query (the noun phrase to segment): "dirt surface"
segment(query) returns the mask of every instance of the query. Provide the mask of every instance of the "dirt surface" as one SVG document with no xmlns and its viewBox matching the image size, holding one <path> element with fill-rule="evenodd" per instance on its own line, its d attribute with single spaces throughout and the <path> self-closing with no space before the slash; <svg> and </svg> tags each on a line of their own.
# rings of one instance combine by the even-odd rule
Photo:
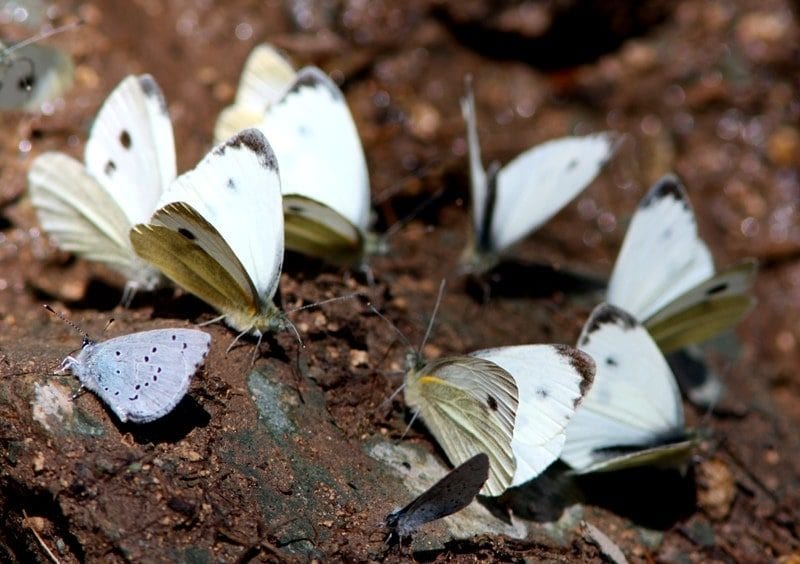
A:
<svg viewBox="0 0 800 564">
<path fill-rule="evenodd" d="M 308 559 L 351 560 L 420 558 L 441 560 L 514 559 L 599 561 L 602 552 L 582 534 L 581 517 L 605 532 L 634 561 L 793 561 L 800 556 L 800 384 L 797 373 L 800 333 L 800 163 L 798 27 L 790 4 L 777 0 L 648 2 L 622 20 L 597 8 L 580 18 L 580 3 L 562 2 L 567 17 L 547 3 L 342 2 L 135 2 L 58 3 L 56 23 L 82 17 L 86 26 L 51 40 L 74 56 L 77 83 L 52 115 L 2 114 L 0 195 L 0 560 L 47 561 L 47 549 L 61 561 L 211 561 Z M 210 325 L 213 347 L 185 402 L 159 423 L 123 426 L 91 393 L 70 401 L 76 378 L 50 375 L 64 357 L 79 346 L 79 336 L 41 308 L 48 302 L 97 336 L 114 317 L 104 336 L 205 321 L 214 313 L 196 299 L 169 290 L 137 297 L 131 309 L 120 308 L 121 282 L 112 273 L 59 252 L 39 231 L 25 192 L 25 174 L 32 158 L 46 149 L 80 155 L 92 118 L 108 92 L 128 73 L 151 72 L 165 91 L 175 129 L 179 170 L 190 168 L 209 148 L 215 116 L 233 97 L 242 63 L 254 44 L 268 39 L 286 50 L 298 64 L 317 63 L 343 85 L 367 153 L 379 231 L 437 195 L 392 240 L 392 253 L 370 261 L 376 284 L 368 287 L 362 277 L 289 255 L 279 290 L 285 310 L 356 291 L 365 295 L 415 344 L 424 332 L 441 278 L 450 280 L 426 354 L 431 356 L 527 342 L 572 343 L 602 292 L 587 292 L 572 271 L 601 279 L 609 273 L 631 214 L 650 182 L 671 170 L 683 178 L 718 266 L 753 256 L 763 263 L 754 291 L 760 304 L 737 329 L 738 346 L 723 338 L 705 348 L 707 362 L 721 375 L 729 392 L 713 414 L 686 403 L 688 422 L 709 431 L 688 473 L 646 471 L 582 481 L 566 489 L 547 477 L 509 504 L 532 524 L 528 542 L 488 533 L 441 545 L 449 537 L 444 525 L 433 525 L 429 544 L 398 552 L 384 547 L 383 516 L 413 497 L 400 474 L 375 457 L 379 445 L 405 445 L 430 458 L 441 453 L 418 424 L 399 442 L 408 421 L 401 399 L 385 401 L 400 384 L 406 345 L 358 299 L 292 313 L 305 347 L 287 333 L 267 339 L 253 367 L 251 342 L 225 352 L 234 335 L 223 326 Z M 466 145 L 458 101 L 465 72 L 474 75 L 484 158 L 506 161 L 530 145 L 563 134 L 612 129 L 623 136 L 616 158 L 582 196 L 524 243 L 492 274 L 489 300 L 453 274 L 468 232 Z M 63 410 L 41 413 L 43 393 Z"/>
</svg>

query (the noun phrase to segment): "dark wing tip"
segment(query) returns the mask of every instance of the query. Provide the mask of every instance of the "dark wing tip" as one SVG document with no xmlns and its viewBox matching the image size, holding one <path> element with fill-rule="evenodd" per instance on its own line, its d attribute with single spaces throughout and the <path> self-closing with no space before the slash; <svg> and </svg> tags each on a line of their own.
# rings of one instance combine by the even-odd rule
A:
<svg viewBox="0 0 800 564">
<path fill-rule="evenodd" d="M 567 359 L 571 365 L 581 376 L 581 381 L 579 387 L 581 395 L 575 401 L 576 406 L 583 398 L 593 382 L 596 370 L 596 365 L 594 359 L 588 354 L 576 348 L 566 345 L 554 345 L 558 353 Z"/>
<path fill-rule="evenodd" d="M 148 98 L 155 99 L 159 104 L 160 108 L 164 114 L 168 114 L 168 110 L 166 101 L 162 91 L 158 84 L 152 75 L 148 74 L 137 75 L 137 77 L 140 87 L 144 93 Z"/>
<path fill-rule="evenodd" d="M 328 90 L 331 95 L 334 99 L 342 99 L 343 95 L 341 91 L 329 76 L 319 68 L 314 66 L 310 66 L 302 68 L 298 71 L 294 82 L 287 92 L 287 94 L 295 93 L 304 87 L 316 88 L 321 86 Z"/>
<path fill-rule="evenodd" d="M 685 189 L 679 178 L 675 175 L 670 173 L 663 176 L 652 186 L 641 202 L 640 207 L 649 207 L 655 203 L 667 197 L 673 197 L 676 201 L 684 203 L 688 208 L 689 200 Z"/>
<path fill-rule="evenodd" d="M 273 150 L 267 139 L 261 131 L 255 128 L 250 128 L 241 131 L 235 135 L 215 150 L 216 154 L 223 154 L 228 147 L 237 148 L 246 147 L 256 155 L 262 167 L 269 170 L 277 172 L 278 168 L 277 160 Z"/>
<path fill-rule="evenodd" d="M 580 346 L 585 346 L 589 341 L 592 335 L 598 331 L 604 326 L 610 324 L 615 324 L 625 330 L 630 330 L 640 325 L 638 321 L 630 314 L 620 308 L 608 303 L 602 303 L 595 308 L 586 323 L 579 341 Z"/>
</svg>

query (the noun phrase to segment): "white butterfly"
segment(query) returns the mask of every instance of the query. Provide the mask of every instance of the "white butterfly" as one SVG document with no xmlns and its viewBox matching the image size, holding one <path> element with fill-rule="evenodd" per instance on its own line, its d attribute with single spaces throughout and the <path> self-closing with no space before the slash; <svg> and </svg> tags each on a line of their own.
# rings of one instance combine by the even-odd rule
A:
<svg viewBox="0 0 800 564">
<path fill-rule="evenodd" d="M 675 175 L 666 175 L 653 186 L 641 201 L 632 219 L 609 282 L 607 301 L 625 310 L 642 322 L 665 353 L 708 338 L 734 324 L 752 307 L 754 299 L 746 294 L 753 282 L 757 264 L 748 259 L 716 275 L 710 251 L 698 234 L 696 219 L 684 187 Z"/>
<path fill-rule="evenodd" d="M 502 168 L 495 163 L 487 171 L 483 168 L 477 131 L 475 102 L 470 80 L 468 78 L 466 96 L 461 100 L 462 113 L 466 123 L 469 155 L 472 208 L 472 236 L 463 258 L 464 270 L 472 272 L 486 272 L 498 262 L 500 254 L 546 222 L 577 196 L 596 176 L 613 153 L 614 137 L 608 133 L 599 133 L 582 137 L 566 137 L 550 141 L 526 150 Z"/>
<path fill-rule="evenodd" d="M 485 495 L 496 496 L 502 494 L 507 488 L 520 485 L 536 477 L 559 456 L 566 438 L 565 429 L 593 378 L 595 367 L 589 355 L 571 347 L 560 345 L 521 345 L 477 351 L 469 355 L 449 357 L 426 362 L 417 357 L 405 378 L 405 400 L 410 409 L 421 417 L 453 465 L 460 465 L 477 453 L 485 452 L 490 460 L 489 478 L 482 490 Z"/>
<path fill-rule="evenodd" d="M 342 92 L 328 76 L 316 67 L 306 67 L 295 73 L 288 62 L 269 46 L 263 45 L 256 48 L 247 62 L 235 104 L 221 113 L 215 132 L 217 139 L 243 124 L 252 125 L 262 130 L 268 138 L 280 163 L 285 216 L 286 248 L 336 264 L 349 266 L 361 263 L 365 256 L 379 251 L 380 243 L 368 232 L 370 217 L 370 188 L 366 160 L 356 127 Z"/>
<path fill-rule="evenodd" d="M 73 83 L 74 69 L 70 58 L 64 53 L 54 47 L 33 43 L 33 41 L 44 37 L 40 35 L 12 46 L 6 46 L 0 41 L 0 110 L 20 110 L 38 111 L 42 104 L 63 94 Z"/>
<path fill-rule="evenodd" d="M 578 342 L 579 348 L 593 357 L 596 365 L 594 383 L 569 424 L 561 458 L 579 473 L 606 471 L 647 464 L 672 465 L 685 461 L 695 444 L 685 431 L 682 401 L 676 381 L 662 353 L 645 328 L 631 315 L 610 304 L 601 304 L 593 312 L 584 327 Z"/>
<path fill-rule="evenodd" d="M 115 89 L 104 103 L 94 122 L 85 149 L 85 165 L 65 154 L 57 152 L 44 153 L 34 160 L 28 175 L 30 197 L 44 230 L 54 238 L 62 249 L 108 265 L 123 274 L 128 281 L 123 302 L 128 303 L 137 289 L 153 290 L 161 279 L 156 271 L 148 267 L 135 256 L 129 237 L 130 230 L 135 224 L 149 219 L 164 189 L 176 177 L 176 169 L 173 131 L 161 90 L 150 75 L 127 76 Z"/>
<path fill-rule="evenodd" d="M 201 298 L 222 313 L 221 319 L 236 330 L 260 336 L 266 331 L 278 331 L 288 327 L 288 320 L 272 301 L 278 286 L 283 256 L 283 218 L 278 163 L 270 146 L 261 131 L 250 129 L 241 132 L 206 155 L 196 168 L 178 177 L 169 187 L 158 202 L 158 208 L 148 223 L 136 225 L 130 236 L 136 253 L 186 290 Z"/>
</svg>

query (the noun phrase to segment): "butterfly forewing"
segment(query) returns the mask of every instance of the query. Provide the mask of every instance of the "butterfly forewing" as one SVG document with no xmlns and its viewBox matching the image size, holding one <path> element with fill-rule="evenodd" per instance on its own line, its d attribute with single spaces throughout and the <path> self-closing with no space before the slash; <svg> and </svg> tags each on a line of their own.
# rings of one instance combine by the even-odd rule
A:
<svg viewBox="0 0 800 564">
<path fill-rule="evenodd" d="M 420 416 L 454 465 L 462 463 L 479 452 L 486 452 L 490 460 L 489 478 L 484 487 L 484 494 L 497 496 L 507 489 L 513 477 L 515 465 L 511 444 L 518 403 L 517 387 L 512 376 L 494 363 L 475 357 L 451 357 L 430 362 L 420 370 L 411 371 L 407 376 L 405 392 L 407 402 L 412 409 L 418 409 Z"/>
<path fill-rule="evenodd" d="M 241 132 L 223 144 L 217 146 L 192 170 L 182 175 L 171 184 L 159 203 L 162 207 L 174 202 L 184 202 L 207 224 L 213 225 L 216 234 L 202 230 L 192 233 L 198 245 L 204 245 L 204 250 L 225 268 L 238 261 L 244 269 L 262 303 L 270 302 L 277 288 L 283 257 L 283 217 L 278 164 L 270 145 L 260 132 L 251 129 Z M 241 278 L 234 267 L 230 273 L 236 278 Z M 173 215 L 177 225 L 184 216 Z M 185 225 L 190 231 L 195 225 Z"/>
<path fill-rule="evenodd" d="M 589 355 L 572 347 L 557 345 L 521 345 L 477 351 L 471 354 L 494 363 L 512 375 L 516 383 L 519 396 L 519 404 L 515 420 L 512 444 L 516 467 L 512 486 L 520 485 L 536 477 L 558 458 L 566 438 L 566 428 L 574 414 L 578 405 L 594 380 L 595 364 Z"/>
<path fill-rule="evenodd" d="M 252 315 L 258 310 L 258 297 L 247 273 L 232 251 L 216 229 L 187 204 L 173 202 L 156 211 L 150 223 L 137 225 L 131 232 L 130 237 L 137 254 L 145 260 L 158 266 L 167 277 L 221 311 L 249 311 Z"/>
<path fill-rule="evenodd" d="M 386 520 L 388 526 L 394 529 L 402 537 L 410 535 L 421 525 L 450 515 L 464 508 L 469 505 L 481 489 L 488 477 L 490 468 L 489 459 L 484 453 L 479 453 L 457 467 L 405 507 L 389 515 Z"/>
<path fill-rule="evenodd" d="M 605 132 L 583 137 L 567 137 L 550 141 L 527 150 L 499 170 L 497 178 L 497 191 L 493 217 L 491 221 L 491 239 L 495 252 L 499 252 L 520 240 L 549 220 L 586 188 L 594 179 L 611 156 L 613 149 L 613 137 Z"/>
<path fill-rule="evenodd" d="M 642 200 L 631 221 L 609 282 L 607 301 L 625 310 L 640 320 L 646 320 L 686 292 L 714 275 L 714 267 L 710 252 L 704 242 L 699 238 L 695 216 L 684 188 L 676 176 L 668 175 L 658 181 Z"/>
<path fill-rule="evenodd" d="M 362 232 L 368 228 L 370 208 L 369 178 L 364 154 L 355 124 L 342 92 L 322 71 L 312 66 L 299 71 L 295 81 L 281 100 L 269 106 L 259 127 L 269 138 L 281 167 L 283 195 L 298 195 L 315 201 L 334 210 Z"/>
<path fill-rule="evenodd" d="M 118 85 L 102 106 L 93 124 L 85 150 L 85 159 L 88 172 L 98 180 L 128 216 L 130 225 L 148 220 L 163 192 L 176 175 L 176 168 L 173 132 L 165 100 L 159 87 L 150 75 L 127 77 Z"/>
<path fill-rule="evenodd" d="M 660 350 L 644 328 L 629 314 L 609 304 L 602 304 L 595 309 L 584 327 L 578 346 L 593 357 L 597 366 L 594 383 L 567 429 L 567 439 L 561 457 L 571 466 L 581 472 L 599 460 L 608 458 L 601 455 L 603 449 L 624 447 L 630 450 L 644 450 L 662 442 L 664 437 L 684 436 L 684 423 L 682 403 L 676 381 Z"/>
</svg>

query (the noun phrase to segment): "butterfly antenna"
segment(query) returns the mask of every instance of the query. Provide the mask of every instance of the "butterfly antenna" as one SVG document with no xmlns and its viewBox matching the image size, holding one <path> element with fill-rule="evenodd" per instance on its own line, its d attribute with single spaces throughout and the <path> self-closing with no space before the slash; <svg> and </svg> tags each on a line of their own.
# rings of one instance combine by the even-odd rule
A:
<svg viewBox="0 0 800 564">
<path fill-rule="evenodd" d="M 382 402 L 381 403 L 379 407 L 382 408 L 393 401 L 398 394 L 405 389 L 406 383 L 405 385 L 405 382 L 400 386 L 387 398 Z"/>
<path fill-rule="evenodd" d="M 66 31 L 82 26 L 85 22 L 82 19 L 75 22 L 40 32 L 26 39 L 7 48 L 3 53 L 4 56 L 7 56 L 15 51 L 34 43 L 41 41 Z"/>
<path fill-rule="evenodd" d="M 82 336 L 84 344 L 94 343 L 94 340 L 82 328 L 72 321 L 68 319 L 62 314 L 54 310 L 50 305 L 44 304 L 43 307 L 52 314 L 56 316 L 66 324 L 78 332 Z"/>
<path fill-rule="evenodd" d="M 297 329 L 294 323 L 287 317 L 286 320 L 288 324 L 295 336 L 299 346 L 302 349 L 306 348 Z M 318 304 L 311 304 L 314 305 L 320 305 Z"/>
<path fill-rule="evenodd" d="M 441 279 L 437 297 L 431 317 L 422 342 L 417 350 L 417 354 L 421 355 L 422 351 L 430 336 L 437 313 L 442 300 L 446 283 L 446 279 Z"/>
<path fill-rule="evenodd" d="M 400 438 L 401 442 L 405 437 L 408 432 L 416 420 L 420 413 L 420 409 L 416 409 L 418 410 L 415 410 L 412 416 L 411 420 L 405 429 L 403 433 Z"/>
<path fill-rule="evenodd" d="M 103 330 L 103 332 L 104 334 L 115 321 L 115 319 L 114 318 L 110 318 L 107 322 Z"/>
<path fill-rule="evenodd" d="M 312 304 L 308 304 L 285 312 L 288 313 L 294 313 L 302 310 L 309 309 L 321 306 L 329 303 L 351 299 L 362 296 L 362 294 L 356 292 L 351 294 L 343 296 L 339 296 L 320 301 Z"/>
<path fill-rule="evenodd" d="M 384 315 L 371 303 L 367 302 L 367 307 L 375 314 L 387 323 L 403 342 L 406 347 L 410 349 L 414 349 L 413 345 L 410 342 L 405 335 L 401 332 L 397 326 L 393 323 Z"/>
</svg>

